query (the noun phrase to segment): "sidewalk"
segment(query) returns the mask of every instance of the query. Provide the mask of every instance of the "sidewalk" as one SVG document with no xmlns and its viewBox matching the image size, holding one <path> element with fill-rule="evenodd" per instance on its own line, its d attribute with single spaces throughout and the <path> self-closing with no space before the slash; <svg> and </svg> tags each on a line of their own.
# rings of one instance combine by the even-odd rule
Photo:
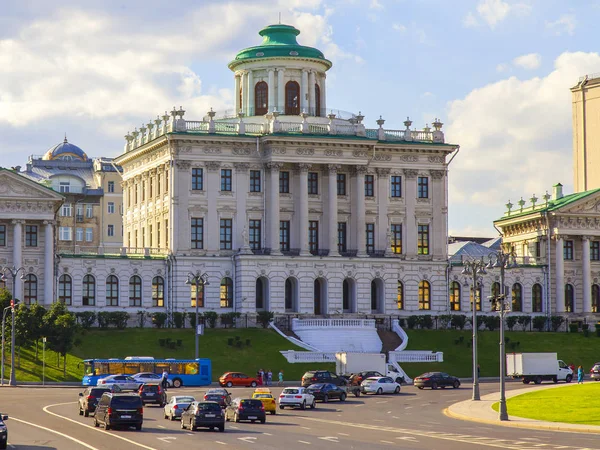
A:
<svg viewBox="0 0 600 450">
<path fill-rule="evenodd" d="M 492 409 L 492 405 L 499 401 L 499 392 L 495 393 L 482 396 L 480 401 L 467 400 L 449 406 L 444 412 L 447 416 L 457 419 L 501 426 L 545 430 L 573 432 L 600 433 L 600 426 L 574 424 L 555 422 L 550 422 L 524 418 L 509 415 L 509 421 L 500 421 L 498 418 L 498 413 Z M 525 393 L 532 392 L 532 389 L 518 389 L 506 392 L 506 399 Z M 544 386 L 545 389 L 564 388 L 575 388 L 578 384 L 560 384 Z"/>
</svg>

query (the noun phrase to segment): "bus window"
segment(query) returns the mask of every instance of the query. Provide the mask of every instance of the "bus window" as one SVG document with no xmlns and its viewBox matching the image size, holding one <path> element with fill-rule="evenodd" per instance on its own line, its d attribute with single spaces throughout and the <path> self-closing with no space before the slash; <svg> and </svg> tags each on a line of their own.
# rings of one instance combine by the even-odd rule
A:
<svg viewBox="0 0 600 450">
<path fill-rule="evenodd" d="M 124 370 L 122 373 L 130 375 L 135 374 L 140 372 L 140 364 L 138 363 L 132 363 L 126 362 L 124 365 Z"/>
<path fill-rule="evenodd" d="M 164 370 L 170 371 L 170 365 L 167 363 L 156 363 L 154 373 L 161 374 L 162 374 Z"/>
<path fill-rule="evenodd" d="M 101 375 L 112 374 L 109 370 L 109 364 L 107 363 L 96 363 L 94 364 L 95 374 L 97 375 Z"/>
<path fill-rule="evenodd" d="M 188 363 L 186 364 L 185 365 L 185 374 L 188 375 L 197 375 L 198 373 L 198 363 Z"/>
<path fill-rule="evenodd" d="M 87 375 L 93 375 L 93 364 L 89 362 L 84 362 L 84 374 Z"/>
<path fill-rule="evenodd" d="M 109 365 L 109 372 L 107 373 L 116 374 L 120 374 L 124 372 L 124 366 L 123 362 L 110 362 Z"/>
<path fill-rule="evenodd" d="M 139 370 L 139 372 L 154 372 L 154 362 L 147 362 L 149 363 L 144 362 L 142 363 L 140 363 Z"/>
</svg>

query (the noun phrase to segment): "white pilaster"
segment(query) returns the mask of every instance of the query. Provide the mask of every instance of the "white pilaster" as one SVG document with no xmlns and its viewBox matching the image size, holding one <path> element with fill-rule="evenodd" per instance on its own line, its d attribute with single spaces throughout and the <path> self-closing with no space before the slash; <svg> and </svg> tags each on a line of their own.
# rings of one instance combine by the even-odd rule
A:
<svg viewBox="0 0 600 450">
<path fill-rule="evenodd" d="M 272 111 L 274 107 L 275 97 L 275 90 L 274 73 L 274 69 L 270 68 L 272 69 L 268 69 L 268 112 Z"/>
<path fill-rule="evenodd" d="M 53 260 L 54 262 L 54 226 L 52 221 L 45 221 L 44 261 L 44 295 L 43 304 L 53 304 L 54 291 L 53 287 L 54 283 L 53 271 L 54 267 Z"/>
<path fill-rule="evenodd" d="M 247 97 L 248 101 L 247 108 L 247 116 L 251 116 L 255 115 L 254 108 L 254 87 L 253 72 L 248 70 L 247 77 Z"/>
<path fill-rule="evenodd" d="M 315 71 L 310 71 L 308 79 L 308 98 L 309 96 L 308 104 L 308 108 L 307 112 L 311 115 L 316 115 L 315 109 Z"/>
<path fill-rule="evenodd" d="M 242 71 L 240 74 L 240 88 L 242 92 L 241 93 L 240 98 L 238 101 L 242 102 L 241 103 L 239 107 L 246 115 L 249 115 L 247 108 L 247 102 L 248 104 L 247 97 L 247 71 Z"/>
<path fill-rule="evenodd" d="M 582 236 L 582 242 L 583 252 L 582 256 L 583 270 L 583 313 L 589 313 L 592 311 L 591 290 L 591 272 L 590 249 L 590 236 Z"/>
<path fill-rule="evenodd" d="M 301 97 L 300 106 L 301 112 L 304 111 L 308 112 L 308 70 L 304 69 L 302 71 L 300 91 L 301 91 Z"/>
<path fill-rule="evenodd" d="M 328 198 L 327 200 L 328 208 L 327 212 L 328 216 L 328 238 L 329 256 L 339 256 L 338 247 L 338 238 L 337 234 L 338 218 L 337 187 L 337 172 L 341 166 L 333 164 L 329 164 L 327 167 L 328 171 Z"/>
<path fill-rule="evenodd" d="M 433 228 L 430 232 L 430 239 L 432 239 L 432 254 L 435 259 L 446 259 L 447 247 L 447 235 L 445 231 L 446 225 L 446 218 L 447 205 L 445 201 L 446 196 L 444 179 L 445 171 L 441 170 L 434 170 L 430 171 L 432 183 L 431 199 L 433 210 L 437 212 L 433 217 Z"/>
<path fill-rule="evenodd" d="M 320 93 L 321 97 L 320 101 L 321 105 L 321 109 L 323 112 L 322 116 L 326 116 L 326 110 L 327 106 L 326 99 L 326 75 L 324 72 L 322 75 L 320 87 Z"/>
<path fill-rule="evenodd" d="M 406 230 L 404 231 L 406 239 L 406 245 L 403 241 L 403 247 L 406 248 L 406 252 L 407 258 L 416 258 L 417 252 L 417 235 L 416 214 L 415 216 L 417 188 L 416 180 L 418 172 L 412 169 L 404 169 L 405 187 L 405 201 L 406 209 L 405 218 Z"/>
<path fill-rule="evenodd" d="M 388 235 L 390 226 L 388 216 L 388 209 L 390 188 L 389 185 L 390 169 L 386 168 L 377 168 L 377 191 L 378 219 L 377 230 L 376 235 L 375 250 L 382 250 L 389 253 L 390 251 L 388 239 Z"/>
<path fill-rule="evenodd" d="M 212 161 L 205 164 L 206 170 L 206 186 L 215 188 L 207 189 L 207 202 L 208 210 L 205 219 L 205 247 L 210 254 L 214 254 L 214 252 L 218 252 L 220 248 L 220 227 L 218 209 L 218 199 L 220 188 L 220 163 Z"/>
<path fill-rule="evenodd" d="M 356 232 L 357 252 L 357 256 L 367 256 L 366 249 L 366 233 L 365 210 L 365 201 L 364 180 L 367 169 L 366 166 L 357 166 L 355 170 L 355 190 L 356 200 L 354 205 L 355 213 Z"/>
<path fill-rule="evenodd" d="M 277 106 L 277 111 L 283 114 L 285 111 L 285 86 L 284 79 L 285 69 L 279 68 L 281 69 L 277 69 L 278 81 L 277 90 L 278 98 L 276 108 Z"/>
<path fill-rule="evenodd" d="M 300 254 L 302 256 L 310 255 L 308 239 L 308 171 L 313 167 L 309 164 L 302 163 L 298 165 L 299 171 L 299 194 L 300 199 L 299 204 L 299 224 L 298 228 L 299 232 Z"/>
<path fill-rule="evenodd" d="M 565 297 L 564 274 L 564 238 L 561 236 L 556 236 L 555 252 L 556 260 L 556 278 L 555 282 L 556 288 L 556 311 L 559 313 L 565 312 Z"/>
<path fill-rule="evenodd" d="M 247 245 L 246 240 L 243 235 L 244 230 L 245 228 L 245 233 L 249 233 L 249 226 L 247 214 L 247 194 L 249 191 L 249 163 L 239 162 L 241 163 L 234 163 L 235 171 L 234 177 L 235 183 L 233 186 L 236 202 L 236 216 L 233 222 L 234 228 L 232 235 L 233 239 L 232 246 L 232 250 L 237 250 Z"/>
<path fill-rule="evenodd" d="M 13 239 L 14 243 L 13 252 L 13 263 L 14 267 L 18 269 L 22 266 L 22 245 L 23 247 L 22 229 L 24 221 L 22 220 L 12 220 L 13 228 Z M 15 286 L 13 286 L 13 298 L 17 299 L 22 300 L 22 288 L 23 284 L 18 276 L 15 280 Z"/>
<path fill-rule="evenodd" d="M 240 109 L 241 109 L 240 98 L 241 74 L 237 73 L 234 78 L 235 80 L 234 96 L 235 106 L 235 114 L 239 113 Z"/>
<path fill-rule="evenodd" d="M 281 255 L 279 236 L 280 216 L 279 195 L 280 197 L 279 188 L 279 175 L 282 164 L 276 163 L 269 163 L 268 166 L 270 170 L 270 187 L 269 224 L 269 241 L 268 245 L 271 250 L 271 255 L 276 256 Z"/>
</svg>

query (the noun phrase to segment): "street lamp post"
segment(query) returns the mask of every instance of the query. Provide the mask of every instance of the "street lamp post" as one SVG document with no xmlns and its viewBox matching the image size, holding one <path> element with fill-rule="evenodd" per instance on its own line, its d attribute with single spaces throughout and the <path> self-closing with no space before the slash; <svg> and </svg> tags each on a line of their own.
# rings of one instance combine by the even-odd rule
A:
<svg viewBox="0 0 600 450">
<path fill-rule="evenodd" d="M 16 268 L 15 266 L 11 267 L 8 266 L 0 268 L 2 275 L 0 280 L 6 282 L 7 279 L 6 276 L 7 273 L 12 276 L 12 286 L 13 290 L 12 294 L 13 296 L 12 303 L 12 321 L 11 344 L 11 367 L 9 385 L 12 386 L 16 386 L 15 352 L 15 309 L 18 299 L 14 299 L 14 295 L 16 279 L 17 275 L 22 271 L 21 280 L 25 280 L 25 275 L 24 273 L 26 269 L 23 267 Z"/>
<path fill-rule="evenodd" d="M 5 360 L 5 332 L 6 312 L 13 307 L 12 306 L 8 306 L 3 309 L 2 328 L 2 332 L 1 353 L 2 351 L 1 357 L 0 372 L 1 370 L 0 379 L 0 385 L 4 386 Z"/>
<path fill-rule="evenodd" d="M 478 365 L 477 342 L 477 333 L 478 329 L 477 320 L 477 291 L 478 279 L 480 275 L 485 275 L 486 273 L 485 269 L 486 265 L 484 259 L 465 261 L 462 274 L 467 275 L 472 275 L 473 279 L 473 285 L 472 290 L 473 294 L 472 311 L 472 319 L 473 341 L 472 345 L 473 355 L 473 386 L 472 401 L 479 401 L 480 399 Z"/>
<path fill-rule="evenodd" d="M 205 287 L 203 286 L 209 285 L 208 279 L 208 275 L 205 273 L 201 274 L 199 270 L 195 274 L 191 272 L 188 275 L 186 282 L 187 285 L 195 285 L 196 290 L 195 295 L 195 355 L 195 359 L 199 359 L 199 337 L 198 330 L 199 300 L 200 286 Z"/>
</svg>

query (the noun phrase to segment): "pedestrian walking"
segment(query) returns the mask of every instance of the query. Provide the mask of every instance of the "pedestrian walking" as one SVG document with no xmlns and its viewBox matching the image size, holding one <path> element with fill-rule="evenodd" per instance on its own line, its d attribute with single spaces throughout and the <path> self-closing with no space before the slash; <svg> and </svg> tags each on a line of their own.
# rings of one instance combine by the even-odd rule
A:
<svg viewBox="0 0 600 450">
<path fill-rule="evenodd" d="M 268 368 L 267 375 L 267 386 L 271 386 L 272 384 L 272 375 L 273 375 L 271 370 L 269 369 Z"/>
<path fill-rule="evenodd" d="M 264 370 L 261 368 L 258 373 L 258 382 L 260 385 L 264 385 L 265 384 L 264 375 Z"/>
<path fill-rule="evenodd" d="M 583 384 L 584 374 L 583 367 L 580 365 L 579 365 L 577 370 L 578 384 Z"/>
<path fill-rule="evenodd" d="M 480 378 L 480 366 L 478 363 L 477 368 L 477 377 Z"/>
<path fill-rule="evenodd" d="M 164 369 L 162 375 L 161 380 L 161 384 L 163 389 L 166 390 L 168 385 L 168 373 L 167 369 Z"/>
<path fill-rule="evenodd" d="M 278 386 L 283 386 L 284 378 L 283 370 L 280 370 L 278 374 Z"/>
</svg>

